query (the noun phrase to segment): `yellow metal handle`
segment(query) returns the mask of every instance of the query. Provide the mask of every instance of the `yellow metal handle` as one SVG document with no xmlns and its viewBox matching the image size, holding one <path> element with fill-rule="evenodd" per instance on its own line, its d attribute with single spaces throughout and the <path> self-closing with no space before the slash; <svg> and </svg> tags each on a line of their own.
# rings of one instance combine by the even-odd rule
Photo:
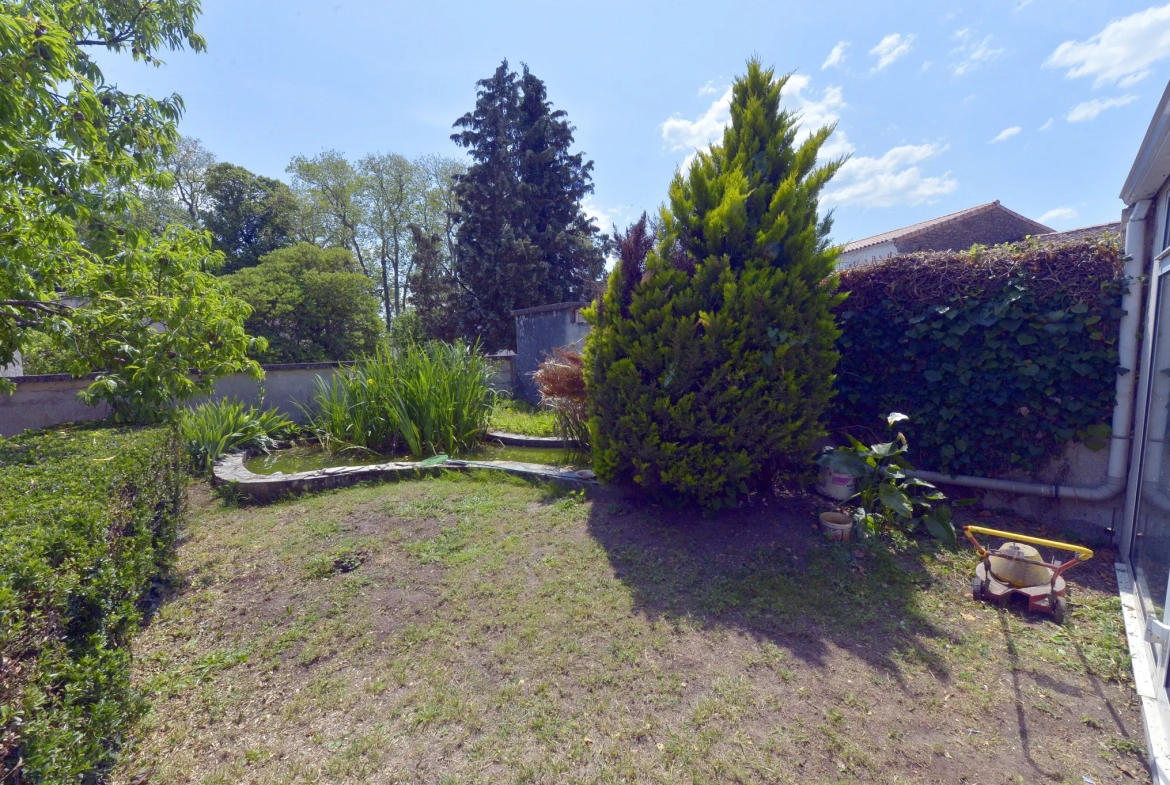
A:
<svg viewBox="0 0 1170 785">
<path fill-rule="evenodd" d="M 1088 548 L 1029 536 L 1021 534 L 1006 532 L 978 526 L 964 526 L 965 531 L 1003 538 L 1014 541 L 1061 550 L 1070 551 L 1075 553 L 1079 562 L 1083 562 L 1092 558 L 1094 552 Z"/>
</svg>

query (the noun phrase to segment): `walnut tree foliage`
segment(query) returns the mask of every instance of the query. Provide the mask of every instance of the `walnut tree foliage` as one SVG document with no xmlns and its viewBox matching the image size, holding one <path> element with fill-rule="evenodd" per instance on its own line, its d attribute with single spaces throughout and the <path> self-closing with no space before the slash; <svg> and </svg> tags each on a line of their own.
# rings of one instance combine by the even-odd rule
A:
<svg viewBox="0 0 1170 785">
<path fill-rule="evenodd" d="M 584 298 L 605 268 L 599 232 L 582 210 L 581 200 L 594 190 L 591 179 L 592 162 L 570 151 L 574 133 L 564 110 L 553 111 L 544 83 L 524 66 L 522 75 L 511 71 L 504 60 L 490 79 L 480 80 L 476 108 L 458 120 L 452 140 L 468 150 L 473 162 L 455 183 L 456 215 L 459 222 L 455 269 L 462 296 L 461 333 L 470 340 L 481 340 L 487 349 L 514 348 L 515 334 L 511 310 Z"/>
<path fill-rule="evenodd" d="M 87 50 L 101 48 L 156 65 L 159 49 L 206 48 L 194 27 L 200 8 L 198 0 L 29 0 L 0 7 L 0 241 L 0 366 L 9 363 L 33 329 L 51 337 L 68 357 L 72 373 L 100 372 L 84 396 L 91 402 L 110 402 L 121 419 L 149 419 L 173 401 L 210 388 L 213 377 L 240 370 L 260 371 L 246 356 L 250 341 L 242 326 L 248 309 L 207 272 L 220 264 L 205 235 L 176 225 L 157 237 L 131 220 L 139 207 L 135 184 L 166 185 L 160 165 L 179 140 L 176 125 L 184 106 L 178 95 L 160 99 L 126 93 L 108 83 Z"/>
<path fill-rule="evenodd" d="M 736 504 L 745 493 L 770 491 L 778 473 L 808 464 L 832 393 L 838 333 L 832 309 L 840 299 L 834 269 L 837 250 L 828 244 L 830 220 L 818 218 L 818 195 L 842 162 L 817 163 L 817 156 L 833 128 L 819 128 L 798 144 L 798 118 L 779 107 L 786 80 L 753 59 L 732 90 L 731 121 L 721 142 L 698 154 L 687 172 L 674 175 L 656 246 L 642 265 L 631 259 L 615 266 L 601 304 L 586 313 L 594 325 L 585 345 L 595 468 L 604 480 L 629 480 L 655 495 L 676 501 L 691 500 L 711 509 Z"/>
</svg>

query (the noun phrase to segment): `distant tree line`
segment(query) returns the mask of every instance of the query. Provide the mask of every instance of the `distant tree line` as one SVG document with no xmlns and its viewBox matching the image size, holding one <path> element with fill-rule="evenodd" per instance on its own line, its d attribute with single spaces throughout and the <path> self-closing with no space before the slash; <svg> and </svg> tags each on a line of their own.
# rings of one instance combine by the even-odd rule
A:
<svg viewBox="0 0 1170 785">
<path fill-rule="evenodd" d="M 225 261 L 219 271 L 254 309 L 248 331 L 269 339 L 264 361 L 293 361 L 360 352 L 370 345 L 370 297 L 386 330 L 407 313 L 426 337 L 479 341 L 486 350 L 513 348 L 515 337 L 511 310 L 592 296 L 598 291 L 608 240 L 584 213 L 581 202 L 592 190 L 592 162 L 571 151 L 574 130 L 563 111 L 554 110 L 543 83 L 525 67 L 517 74 L 504 61 L 490 78 L 479 82 L 475 109 L 457 120 L 452 140 L 469 154 L 469 163 L 433 154 L 412 159 L 396 153 L 374 153 L 353 161 L 334 149 L 291 159 L 286 183 L 219 160 L 196 139 L 184 137 L 165 161 L 169 183 L 137 187 L 142 207 L 134 219 L 139 228 L 157 234 L 173 223 L 207 231 Z M 326 340 L 312 325 L 329 323 L 334 334 Z M 301 245 L 344 251 L 321 256 Z M 300 249 L 274 256 L 274 251 Z"/>
</svg>

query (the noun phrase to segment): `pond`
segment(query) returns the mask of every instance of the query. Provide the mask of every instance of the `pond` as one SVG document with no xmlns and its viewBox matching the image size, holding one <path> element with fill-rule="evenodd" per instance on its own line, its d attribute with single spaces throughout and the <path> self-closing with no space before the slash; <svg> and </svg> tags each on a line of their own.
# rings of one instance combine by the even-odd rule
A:
<svg viewBox="0 0 1170 785">
<path fill-rule="evenodd" d="M 415 460 L 407 455 L 383 455 L 358 449 L 326 451 L 318 444 L 307 444 L 246 458 L 243 465 L 254 474 L 269 475 L 279 473 L 290 474 L 344 466 L 358 466 L 392 462 Z M 579 467 L 586 468 L 589 461 L 560 448 L 518 447 L 483 444 L 473 451 L 455 457 L 466 460 L 487 461 L 507 461 L 538 464 L 567 468 Z"/>
</svg>

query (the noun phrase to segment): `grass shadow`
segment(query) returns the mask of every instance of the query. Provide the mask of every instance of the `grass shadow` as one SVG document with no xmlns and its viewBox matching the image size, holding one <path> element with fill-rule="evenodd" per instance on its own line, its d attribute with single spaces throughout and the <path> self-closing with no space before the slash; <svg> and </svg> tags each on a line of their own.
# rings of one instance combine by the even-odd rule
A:
<svg viewBox="0 0 1170 785">
<path fill-rule="evenodd" d="M 815 668 L 826 668 L 833 648 L 846 650 L 886 674 L 905 690 L 904 666 L 911 663 L 928 668 L 941 681 L 950 679 L 944 662 L 929 645 L 953 642 L 949 632 L 936 625 L 920 601 L 922 593 L 935 580 L 923 565 L 923 552 L 935 546 L 918 544 L 899 554 L 883 543 L 869 549 L 857 543 L 828 543 L 814 522 L 822 503 L 810 497 L 771 500 L 748 510 L 727 511 L 708 518 L 696 511 L 669 510 L 607 488 L 596 495 L 588 524 L 590 534 L 604 547 L 616 577 L 632 590 L 636 611 L 652 619 L 683 620 L 706 629 L 730 629 L 779 646 Z"/>
</svg>

